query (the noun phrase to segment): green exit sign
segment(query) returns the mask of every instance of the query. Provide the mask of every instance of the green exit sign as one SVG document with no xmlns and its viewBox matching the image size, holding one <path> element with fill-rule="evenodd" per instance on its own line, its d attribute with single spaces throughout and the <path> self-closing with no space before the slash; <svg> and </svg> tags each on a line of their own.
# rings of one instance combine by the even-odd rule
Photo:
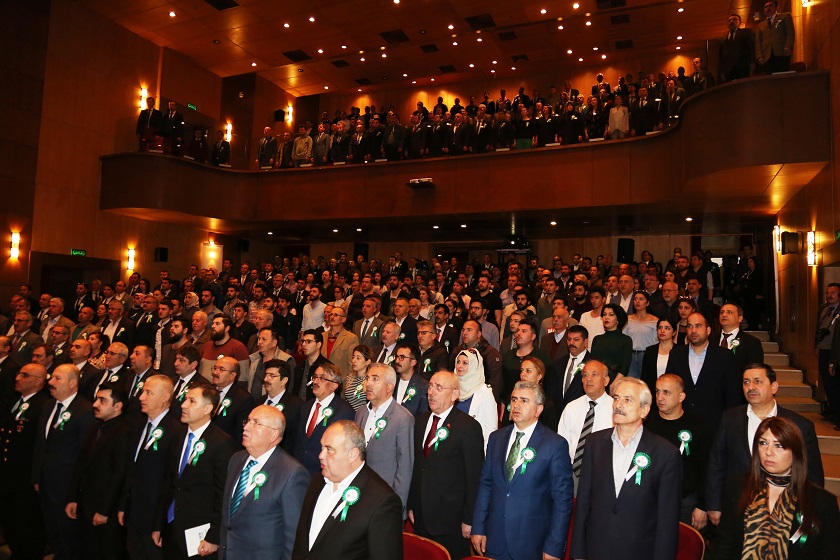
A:
<svg viewBox="0 0 840 560">
<path fill-rule="evenodd" d="M 71 249 L 70 253 L 72 257 L 73 256 L 86 256 L 86 250 L 80 249 Z"/>
<path fill-rule="evenodd" d="M 189 103 L 187 104 L 188 108 L 189 108 L 195 111 L 197 111 L 197 107 L 195 104 Z"/>
</svg>

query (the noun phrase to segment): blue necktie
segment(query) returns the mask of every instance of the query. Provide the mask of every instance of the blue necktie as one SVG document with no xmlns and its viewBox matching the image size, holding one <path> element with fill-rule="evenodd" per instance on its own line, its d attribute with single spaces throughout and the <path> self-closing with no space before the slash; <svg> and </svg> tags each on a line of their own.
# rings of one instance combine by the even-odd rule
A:
<svg viewBox="0 0 840 560">
<path fill-rule="evenodd" d="M 251 470 L 257 463 L 256 459 L 251 459 L 244 468 L 239 477 L 235 492 L 231 500 L 230 507 L 230 517 L 232 518 L 235 514 L 239 507 L 239 506 L 245 495 L 246 488 L 247 488 Z"/>
<path fill-rule="evenodd" d="M 186 466 L 191 453 L 193 440 L 195 436 L 191 431 L 188 435 L 187 445 L 183 453 L 179 468 L 179 479 Z M 172 503 L 171 503 L 167 512 L 167 522 L 170 523 L 174 520 L 175 500 L 173 499 Z"/>
</svg>

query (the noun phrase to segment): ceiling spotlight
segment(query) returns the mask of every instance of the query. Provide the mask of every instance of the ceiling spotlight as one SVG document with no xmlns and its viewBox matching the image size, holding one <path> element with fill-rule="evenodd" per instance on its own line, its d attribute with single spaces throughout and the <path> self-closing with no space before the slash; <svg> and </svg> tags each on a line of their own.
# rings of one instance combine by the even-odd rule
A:
<svg viewBox="0 0 840 560">
<path fill-rule="evenodd" d="M 394 4 L 399 4 L 400 2 L 400 0 L 393 0 Z"/>
<path fill-rule="evenodd" d="M 584 59 L 581 57 L 577 60 L 579 60 L 579 62 L 583 62 Z"/>
<path fill-rule="evenodd" d="M 686 220 L 684 221 L 688 222 L 692 222 L 694 218 L 688 217 L 684 219 Z"/>
<path fill-rule="evenodd" d="M 495 70 L 491 70 L 491 73 L 495 73 L 496 71 Z"/>
<path fill-rule="evenodd" d="M 433 229 L 439 229 L 439 226 L 437 225 L 433 225 Z"/>
<path fill-rule="evenodd" d="M 298 72 L 304 72 L 304 69 L 302 68 L 298 68 Z"/>
<path fill-rule="evenodd" d="M 268 231 L 267 234 L 268 235 L 273 235 L 273 232 L 272 231 Z"/>
<path fill-rule="evenodd" d="M 417 83 L 416 80 L 414 80 L 410 83 L 415 84 Z"/>
<path fill-rule="evenodd" d="M 556 226 L 557 224 L 557 222 L 552 220 L 550 223 L 551 226 Z"/>
<path fill-rule="evenodd" d="M 593 47 L 592 51 L 593 49 L 593 51 L 597 51 L 600 49 L 597 47 Z"/>
<path fill-rule="evenodd" d="M 427 30 L 423 29 L 420 29 L 419 32 L 419 34 L 423 35 L 427 34 Z"/>
<path fill-rule="evenodd" d="M 585 24 L 587 26 L 591 26 L 591 21 L 586 21 Z"/>
<path fill-rule="evenodd" d="M 383 51 L 387 48 L 385 46 L 381 46 L 380 49 L 380 50 L 384 50 Z"/>
<path fill-rule="evenodd" d="M 345 45 L 341 45 L 342 50 L 343 49 L 347 49 L 347 46 Z"/>
<path fill-rule="evenodd" d="M 677 9 L 678 13 L 680 13 L 684 12 L 684 9 L 685 8 L 681 7 Z"/>
<path fill-rule="evenodd" d="M 284 23 L 284 28 L 289 28 L 290 26 L 290 24 L 288 23 Z"/>
<path fill-rule="evenodd" d="M 365 60 L 365 57 L 361 57 L 360 60 L 361 62 L 365 62 L 366 58 Z"/>
<path fill-rule="evenodd" d="M 401 76 L 406 77 L 409 75 L 407 73 L 402 73 L 404 74 Z"/>
<path fill-rule="evenodd" d="M 340 230 L 336 229 L 331 230 L 334 232 L 332 233 L 338 233 L 338 231 Z"/>
<path fill-rule="evenodd" d="M 516 70 L 516 69 L 515 65 L 514 67 L 511 67 L 511 70 Z"/>
<path fill-rule="evenodd" d="M 358 232 L 361 232 L 362 230 L 362 228 L 356 228 L 357 233 Z"/>
<path fill-rule="evenodd" d="M 455 29 L 453 24 L 449 24 L 451 25 L 448 25 L 448 29 L 451 30 Z"/>
<path fill-rule="evenodd" d="M 309 20 L 311 22 L 315 22 L 315 17 L 310 17 Z"/>
<path fill-rule="evenodd" d="M 329 89 L 329 86 L 324 86 L 324 89 L 327 90 Z"/>
<path fill-rule="evenodd" d="M 602 59 L 606 59 L 607 58 L 606 54 L 602 54 L 601 57 Z"/>
<path fill-rule="evenodd" d="M 579 3 L 576 2 L 572 5 L 573 9 L 579 9 L 580 6 Z"/>
<path fill-rule="evenodd" d="M 474 68 L 474 64 L 472 63 L 470 63 L 469 66 L 470 68 Z"/>
<path fill-rule="evenodd" d="M 496 65 L 494 64 L 497 64 L 497 62 L 498 61 L 494 60 L 493 59 L 492 64 Z"/>
<path fill-rule="evenodd" d="M 677 50 L 681 50 L 681 46 L 677 46 L 676 49 Z"/>
<path fill-rule="evenodd" d="M 458 42 L 457 41 L 453 41 L 452 45 L 454 46 L 458 46 Z"/>
<path fill-rule="evenodd" d="M 383 58 L 387 58 L 387 54 L 386 53 L 382 53 L 381 56 Z"/>
<path fill-rule="evenodd" d="M 571 54 L 573 53 L 572 49 L 568 49 L 566 52 L 568 53 L 566 54 Z"/>
<path fill-rule="evenodd" d="M 461 224 L 460 227 L 463 228 L 467 228 L 467 224 Z"/>
<path fill-rule="evenodd" d="M 364 50 L 360 50 L 359 53 L 360 54 L 364 54 Z"/>
<path fill-rule="evenodd" d="M 318 51 L 316 51 L 320 54 L 323 54 L 324 50 L 323 52 L 323 49 L 318 49 Z"/>
<path fill-rule="evenodd" d="M 357 89 L 358 92 L 362 92 L 362 89 L 360 88 Z"/>
<path fill-rule="evenodd" d="M 675 38 L 678 40 L 682 40 L 684 38 L 680 35 L 679 35 Z"/>
<path fill-rule="evenodd" d="M 543 8 L 543 9 L 540 10 L 540 13 L 544 15 L 545 14 L 547 13 L 547 10 Z"/>
<path fill-rule="evenodd" d="M 170 11 L 169 13 L 169 17 L 176 17 L 176 13 L 174 11 Z"/>
<path fill-rule="evenodd" d="M 481 42 L 483 41 L 481 37 L 479 37 L 478 39 L 477 37 L 477 42 Z"/>
<path fill-rule="evenodd" d="M 560 25 L 556 28 L 559 30 L 563 30 L 564 28 L 564 26 L 562 25 Z"/>
<path fill-rule="evenodd" d="M 435 81 L 435 78 L 431 78 L 430 81 L 433 82 Z"/>
<path fill-rule="evenodd" d="M 252 62 L 251 65 L 252 67 L 256 67 L 257 65 L 257 63 L 256 62 Z"/>
</svg>

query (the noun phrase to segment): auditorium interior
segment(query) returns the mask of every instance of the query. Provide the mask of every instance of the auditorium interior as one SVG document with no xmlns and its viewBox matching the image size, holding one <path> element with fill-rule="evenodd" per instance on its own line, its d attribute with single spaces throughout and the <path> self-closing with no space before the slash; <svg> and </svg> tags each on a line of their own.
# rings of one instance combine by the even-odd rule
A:
<svg viewBox="0 0 840 560">
<path fill-rule="evenodd" d="M 580 0 L 546 1 L 360 0 L 293 3 L 264 0 L 32 0 L 5 4 L 1 24 L 4 125 L 0 134 L 0 188 L 4 193 L 0 295 L 2 310 L 23 282 L 40 291 L 71 295 L 76 281 L 126 279 L 131 268 L 154 280 L 163 268 L 179 279 L 192 263 L 206 263 L 213 248 L 234 263 L 272 261 L 277 256 L 354 254 L 362 249 L 370 258 L 456 256 L 470 260 L 514 248 L 550 264 L 553 256 L 613 254 L 628 248 L 636 259 L 646 249 L 664 264 L 675 247 L 722 256 L 752 244 L 762 264 L 770 306 L 765 328 L 800 374 L 809 398 L 819 393 L 813 329 L 825 284 L 840 277 L 840 141 L 840 2 L 829 0 L 780 1 L 780 10 L 792 12 L 797 34 L 792 58 L 800 71 L 753 77 L 711 87 L 684 102 L 676 125 L 647 137 L 437 159 L 260 171 L 254 151 L 266 125 L 279 137 L 327 111 L 393 106 L 405 123 L 418 100 L 430 109 L 440 95 L 449 104 L 488 94 L 542 91 L 567 80 L 587 93 L 599 72 L 610 82 L 627 73 L 690 70 L 697 56 L 711 75 L 717 72 L 719 46 L 729 13 L 738 13 L 751 29 L 764 2 L 753 0 Z M 174 100 L 189 129 L 231 132 L 231 168 L 222 169 L 167 155 L 138 152 L 134 128 L 145 95 L 156 97 L 158 109 Z M 828 485 L 840 494 L 840 436 L 821 436 Z M 793 247 L 781 248 L 782 233 L 795 233 Z"/>
</svg>

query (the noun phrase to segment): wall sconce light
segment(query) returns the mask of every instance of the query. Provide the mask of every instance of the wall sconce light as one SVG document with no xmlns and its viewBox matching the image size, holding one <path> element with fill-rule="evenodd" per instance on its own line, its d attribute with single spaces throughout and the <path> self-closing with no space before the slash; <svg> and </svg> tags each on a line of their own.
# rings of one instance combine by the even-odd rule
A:
<svg viewBox="0 0 840 560">
<path fill-rule="evenodd" d="M 813 0 L 802 0 L 801 3 L 803 8 L 807 8 L 814 4 L 816 2 Z"/>
<path fill-rule="evenodd" d="M 135 268 L 135 249 L 129 247 L 128 252 L 127 269 L 132 272 Z"/>
<path fill-rule="evenodd" d="M 11 258 L 15 259 L 19 258 L 20 232 L 12 232 L 11 237 L 10 259 Z"/>
<path fill-rule="evenodd" d="M 211 266 L 218 270 L 222 261 L 223 250 L 223 246 L 218 244 L 211 240 L 202 244 L 201 249 L 201 268 L 205 269 L 211 267 Z"/>
<path fill-rule="evenodd" d="M 225 140 L 229 142 L 231 141 L 232 137 L 232 123 L 228 122 L 225 126 Z"/>
<path fill-rule="evenodd" d="M 808 266 L 817 266 L 816 234 L 815 231 L 808 231 L 806 234 L 806 246 L 807 262 Z"/>
<path fill-rule="evenodd" d="M 293 108 L 291 104 L 290 103 L 287 107 L 286 112 L 286 122 L 290 125 L 293 121 Z"/>
<path fill-rule="evenodd" d="M 782 249 L 781 236 L 781 227 L 777 225 L 773 227 L 773 232 L 774 246 L 777 253 L 781 253 Z"/>
<path fill-rule="evenodd" d="M 143 86 L 140 90 L 140 101 L 139 106 L 141 111 L 148 109 L 147 104 L 148 90 Z"/>
</svg>

